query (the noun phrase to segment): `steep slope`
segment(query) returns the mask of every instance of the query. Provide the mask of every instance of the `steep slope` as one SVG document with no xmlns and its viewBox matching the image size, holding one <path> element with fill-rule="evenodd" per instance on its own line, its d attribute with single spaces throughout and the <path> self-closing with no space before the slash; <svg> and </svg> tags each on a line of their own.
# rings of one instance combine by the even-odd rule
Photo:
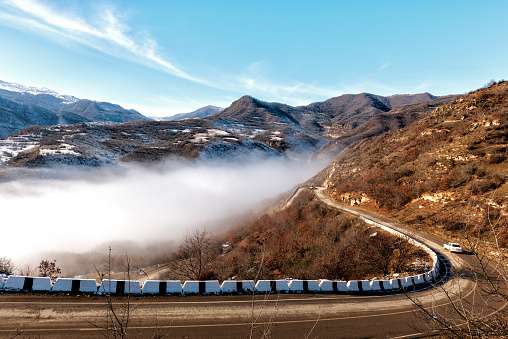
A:
<svg viewBox="0 0 508 339">
<path fill-rule="evenodd" d="M 313 179 L 315 183 L 327 185 L 327 194 L 339 202 L 373 209 L 380 213 L 386 213 L 413 227 L 451 236 L 467 225 L 469 230 L 483 232 L 494 224 L 498 218 L 506 218 L 508 214 L 507 184 L 508 168 L 506 159 L 508 147 L 508 82 L 501 82 L 458 98 L 447 104 L 434 109 L 432 113 L 406 128 L 356 143 L 345 151 L 326 169 Z M 504 247 L 508 243 L 508 231 L 500 228 L 500 240 Z M 505 225 L 503 220 L 499 225 Z"/>
<path fill-rule="evenodd" d="M 161 119 L 163 120 L 169 120 L 167 121 L 185 119 L 203 118 L 217 113 L 224 109 L 223 108 L 215 106 L 209 105 L 204 107 L 203 107 L 196 110 L 192 112 L 186 113 L 182 113 L 176 114 L 172 116 Z"/>
<path fill-rule="evenodd" d="M 76 124 L 82 122 L 92 122 L 92 121 L 80 115 L 68 112 L 57 112 L 58 120 L 58 124 L 63 125 L 71 125 Z"/>
<path fill-rule="evenodd" d="M 47 126 L 57 124 L 59 119 L 57 115 L 54 112 L 32 104 L 22 104 L 0 97 L 0 137 L 4 137 L 32 125 L 36 125 Z"/>
</svg>

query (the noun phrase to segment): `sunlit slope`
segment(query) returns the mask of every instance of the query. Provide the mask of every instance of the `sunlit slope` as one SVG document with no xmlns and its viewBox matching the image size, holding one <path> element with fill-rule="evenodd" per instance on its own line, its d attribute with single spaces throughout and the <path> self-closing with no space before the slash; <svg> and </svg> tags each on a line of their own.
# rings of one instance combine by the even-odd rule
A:
<svg viewBox="0 0 508 339">
<path fill-rule="evenodd" d="M 505 183 L 508 170 L 506 159 L 508 147 L 508 82 L 500 82 L 458 98 L 448 104 L 435 108 L 432 113 L 406 128 L 379 136 L 370 140 L 360 141 L 347 149 L 324 171 L 313 180 L 327 186 L 327 194 L 338 201 L 392 215 L 417 227 L 421 226 L 440 232 L 454 231 L 468 224 L 469 228 L 481 231 L 489 226 L 491 221 L 507 213 L 507 187 Z M 501 240 L 506 243 L 507 232 L 502 231 Z"/>
</svg>

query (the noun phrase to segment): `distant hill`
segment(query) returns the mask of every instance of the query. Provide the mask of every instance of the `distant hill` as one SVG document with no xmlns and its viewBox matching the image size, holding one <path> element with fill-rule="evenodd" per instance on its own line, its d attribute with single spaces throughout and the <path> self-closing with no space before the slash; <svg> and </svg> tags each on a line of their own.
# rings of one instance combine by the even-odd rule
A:
<svg viewBox="0 0 508 339">
<path fill-rule="evenodd" d="M 313 103 L 309 105 L 296 108 L 304 113 L 299 121 L 302 125 L 310 129 L 330 137 L 335 138 L 351 132 L 354 129 L 366 122 L 375 115 L 388 112 L 394 108 L 400 106 L 416 104 L 437 98 L 427 93 L 411 95 L 398 95 L 387 97 L 380 96 L 368 93 L 363 93 L 359 94 L 347 94 L 332 98 L 322 102 Z"/>
<path fill-rule="evenodd" d="M 61 113 L 65 112 L 68 113 L 72 113 L 83 117 L 91 121 L 100 122 L 111 122 L 118 123 L 151 120 L 134 110 L 127 110 L 118 105 L 105 102 L 99 102 L 88 100 L 81 100 L 77 102 L 68 104 L 57 112 Z"/>
<path fill-rule="evenodd" d="M 182 113 L 176 114 L 172 116 L 163 118 L 162 120 L 166 120 L 167 121 L 185 119 L 203 118 L 217 113 L 224 109 L 223 108 L 215 106 L 209 105 L 204 107 L 203 107 L 196 110 L 192 112 L 186 113 Z"/>
<path fill-rule="evenodd" d="M 127 110 L 118 105 L 105 102 L 99 102 L 88 100 L 82 100 L 70 95 L 62 95 L 46 88 L 29 87 L 19 84 L 0 81 L 0 108 L 2 112 L 0 132 L 0 138 L 21 130 L 31 125 L 47 126 L 57 124 L 74 124 L 80 122 L 100 122 L 115 123 L 151 120 L 134 110 Z"/>
<path fill-rule="evenodd" d="M 456 96 L 433 97 L 434 99 L 421 103 L 405 105 L 399 105 L 395 108 L 387 112 L 379 113 L 360 126 L 333 139 L 326 145 L 317 151 L 312 158 L 332 157 L 337 155 L 348 146 L 358 141 L 374 137 L 390 131 L 394 131 L 408 126 L 414 122 L 431 113 L 433 109 L 438 106 L 446 104 L 452 101 Z M 413 100 L 417 102 L 420 100 Z"/>
<path fill-rule="evenodd" d="M 38 125 L 45 126 L 57 124 L 59 119 L 55 112 L 33 104 L 23 104 L 0 97 L 0 137 L 6 136 L 32 125 Z"/>
<path fill-rule="evenodd" d="M 33 104 L 37 105 L 50 110 L 57 111 L 63 108 L 67 104 L 79 101 L 81 99 L 68 95 L 62 95 L 56 92 L 46 88 L 42 88 L 26 86 L 20 84 L 5 82 L 0 80 L 0 96 L 20 103 Z"/>
</svg>

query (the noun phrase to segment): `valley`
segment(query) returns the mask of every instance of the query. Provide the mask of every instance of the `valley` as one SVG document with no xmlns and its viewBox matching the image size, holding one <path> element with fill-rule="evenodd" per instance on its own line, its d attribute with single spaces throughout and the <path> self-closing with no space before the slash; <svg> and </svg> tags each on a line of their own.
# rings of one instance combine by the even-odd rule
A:
<svg viewBox="0 0 508 339">
<path fill-rule="evenodd" d="M 241 97 L 229 107 L 201 117 L 172 120 L 109 121 L 81 121 L 75 124 L 54 123 L 28 126 L 0 140 L 1 161 L 0 176 L 3 185 L 14 185 L 28 173 L 35 184 L 69 180 L 68 173 L 98 173 L 86 180 L 93 182 L 104 173 L 103 182 L 122 177 L 121 184 L 133 182 L 145 187 L 144 177 L 150 176 L 149 187 L 158 187 L 178 201 L 182 183 L 188 180 L 198 187 L 223 192 L 228 209 L 219 208 L 213 219 L 205 215 L 190 227 L 185 217 L 178 219 L 175 213 L 156 213 L 162 221 L 152 235 L 164 239 L 164 233 L 179 233 L 158 255 L 148 255 L 147 249 L 131 253 L 134 266 L 161 280 L 282 280 L 287 279 L 351 281 L 364 279 L 372 282 L 424 273 L 434 264 L 429 256 L 402 238 L 382 231 L 364 220 L 381 220 L 422 239 L 441 255 L 442 241 L 468 242 L 467 251 L 486 253 L 486 258 L 493 260 L 504 255 L 508 234 L 505 229 L 506 217 L 506 114 L 508 87 L 507 82 L 499 82 L 461 96 L 402 95 L 383 97 L 370 94 L 345 95 L 305 106 L 292 106 L 261 101 L 250 96 Z M 462 264 L 475 265 L 474 257 L 446 255 L 454 269 L 446 268 L 435 287 L 469 296 L 474 289 L 469 271 L 463 271 Z M 243 177 L 227 187 L 215 178 L 206 175 L 216 167 L 224 173 L 227 167 L 245 171 L 257 164 L 257 176 Z M 273 193 L 252 199 L 261 182 L 279 179 L 304 166 L 310 166 L 307 171 L 279 186 L 273 186 Z M 131 230 L 152 230 L 153 210 L 145 205 L 135 207 L 149 212 Z M 114 277 L 125 280 L 126 257 L 115 255 Z M 193 166 L 202 169 L 198 176 L 172 179 L 167 173 L 188 172 Z M 302 315 L 293 315 L 289 308 L 279 321 L 301 323 Z M 406 313 L 415 306 L 415 302 L 398 300 L 395 307 Z M 73 260 L 86 262 L 85 257 L 101 258 L 101 254 L 86 252 L 82 255 L 72 255 Z M 415 292 L 415 298 L 422 301 L 437 292 L 432 290 Z M 97 225 L 113 219 L 114 213 L 101 212 Z M 252 195 L 248 203 L 231 204 L 242 195 Z M 100 280 L 99 275 L 73 269 L 75 273 Z M 187 203 L 190 213 L 201 214 L 197 204 Z M 464 272 L 459 289 L 452 273 Z M 470 247 L 472 238 L 485 240 L 481 247 Z M 387 312 L 387 319 L 394 314 L 377 305 L 376 312 Z M 146 193 L 135 188 L 128 198 Z M 70 256 L 56 251 L 51 254 L 63 263 L 59 256 Z M 330 314 L 321 321 L 339 321 Z M 299 184 L 303 186 L 295 196 L 292 188 Z M 91 211 L 99 211 L 87 202 L 83 205 Z M 404 335 L 411 332 L 400 328 L 397 333 Z M 164 197 L 161 204 L 175 202 Z M 370 312 L 356 314 L 360 320 Z M 121 117 L 124 112 L 112 112 Z"/>
</svg>

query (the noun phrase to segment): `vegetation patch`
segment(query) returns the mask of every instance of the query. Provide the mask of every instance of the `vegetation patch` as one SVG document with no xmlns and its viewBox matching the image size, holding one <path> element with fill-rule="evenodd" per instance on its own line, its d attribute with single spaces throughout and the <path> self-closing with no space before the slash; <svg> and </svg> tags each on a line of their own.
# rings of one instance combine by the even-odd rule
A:
<svg viewBox="0 0 508 339">
<path fill-rule="evenodd" d="M 173 279 L 283 279 L 287 278 L 300 279 L 330 279 L 345 280 L 383 278 L 394 274 L 409 275 L 422 273 L 432 265 L 427 253 L 402 239 L 376 227 L 372 227 L 359 219 L 329 207 L 315 199 L 311 192 L 302 192 L 287 209 L 271 214 L 267 214 L 245 226 L 229 232 L 226 236 L 214 238 L 205 231 L 199 231 L 187 237 L 180 245 L 179 250 L 174 253 L 168 278 Z"/>
</svg>

